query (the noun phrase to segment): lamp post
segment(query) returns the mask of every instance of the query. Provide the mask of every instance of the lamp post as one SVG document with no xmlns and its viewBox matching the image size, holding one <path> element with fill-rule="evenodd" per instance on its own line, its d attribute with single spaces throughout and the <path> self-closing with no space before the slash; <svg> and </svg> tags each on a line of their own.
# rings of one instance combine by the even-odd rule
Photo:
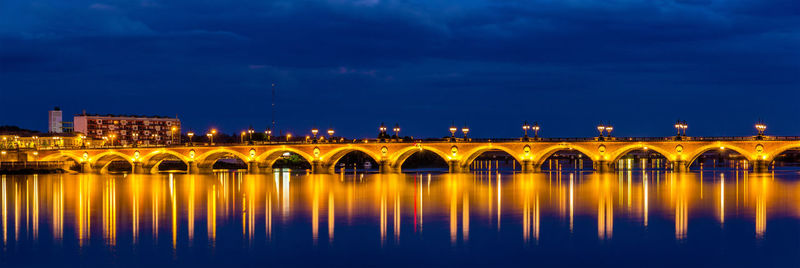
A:
<svg viewBox="0 0 800 268">
<path fill-rule="evenodd" d="M 265 130 L 265 134 L 267 135 L 267 141 L 269 142 L 271 141 L 272 131 L 272 130 L 268 128 L 268 129 Z"/>
<path fill-rule="evenodd" d="M 286 138 L 287 143 L 289 140 L 290 142 L 290 140 L 292 136 L 292 135 L 291 133 L 287 133 Z"/>
<path fill-rule="evenodd" d="M 462 130 L 464 137 L 465 140 L 468 140 L 468 134 L 470 130 L 468 126 L 465 124 L 462 129 Z"/>
<path fill-rule="evenodd" d="M 522 126 L 523 132 L 524 130 L 524 135 L 523 139 L 524 141 L 528 141 L 529 139 L 528 134 L 528 130 L 532 127 L 528 124 L 527 120 L 526 122 L 525 120 Z"/>
<path fill-rule="evenodd" d="M 614 127 L 610 125 L 606 125 L 605 129 L 607 132 L 607 137 L 612 137 L 611 133 L 614 128 Z"/>
<path fill-rule="evenodd" d="M 394 139 L 398 139 L 400 138 L 399 135 L 400 130 L 401 130 L 398 123 L 396 123 L 393 129 L 394 135 Z"/>
<path fill-rule="evenodd" d="M 688 127 L 688 125 L 685 120 L 683 121 L 682 121 L 681 125 L 683 132 L 683 136 L 687 136 L 686 131 L 686 130 Z"/>
<path fill-rule="evenodd" d="M 599 139 L 602 140 L 604 136 L 603 133 L 606 129 L 606 126 L 601 123 L 597 127 L 598 132 L 599 130 Z"/>
<path fill-rule="evenodd" d="M 386 131 L 387 129 L 383 121 L 379 127 L 379 137 L 378 135 L 379 141 L 385 141 L 386 135 L 387 137 Z"/>
<path fill-rule="evenodd" d="M 531 128 L 534 132 L 535 135 L 534 138 L 538 138 L 538 132 L 540 129 L 540 125 L 539 127 L 538 122 L 534 122 L 533 126 Z"/>
<path fill-rule="evenodd" d="M 319 132 L 318 128 L 315 127 L 311 129 L 311 131 L 313 135 L 313 141 L 311 142 L 316 143 L 317 143 L 317 135 Z"/>
<path fill-rule="evenodd" d="M 451 141 L 455 141 L 455 133 L 456 133 L 458 129 L 453 122 L 450 127 L 449 130 L 451 133 Z"/>
<path fill-rule="evenodd" d="M 255 131 L 254 130 L 252 126 L 251 125 L 247 131 L 248 133 L 249 144 L 253 144 L 253 140 L 252 136 Z"/>
<path fill-rule="evenodd" d="M 755 127 L 757 130 L 758 134 L 757 139 L 763 139 L 764 134 L 767 127 L 764 122 L 759 120 L 756 124 Z"/>
<path fill-rule="evenodd" d="M 330 128 L 327 131 L 328 137 L 329 135 L 329 140 L 332 142 L 333 141 L 334 129 Z"/>
<path fill-rule="evenodd" d="M 192 137 L 193 139 L 194 133 L 193 131 L 189 131 L 187 134 L 187 135 L 189 139 L 189 146 L 193 146 Z"/>
<path fill-rule="evenodd" d="M 244 144 L 246 142 L 244 141 L 245 137 L 246 131 L 242 131 L 240 134 L 240 143 Z"/>
<path fill-rule="evenodd" d="M 86 148 L 86 146 L 85 139 L 88 137 L 84 135 L 80 135 L 79 137 L 80 137 L 81 148 Z"/>
</svg>

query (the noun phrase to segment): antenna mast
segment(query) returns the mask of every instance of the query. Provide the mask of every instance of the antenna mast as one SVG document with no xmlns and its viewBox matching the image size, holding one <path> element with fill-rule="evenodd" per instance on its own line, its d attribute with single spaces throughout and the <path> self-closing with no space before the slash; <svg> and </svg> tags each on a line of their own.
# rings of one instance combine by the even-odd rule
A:
<svg viewBox="0 0 800 268">
<path fill-rule="evenodd" d="M 275 106 L 276 108 L 275 99 L 276 92 L 275 87 L 275 83 L 272 83 L 272 101 L 271 105 L 272 111 L 272 124 L 271 129 L 275 130 Z"/>
</svg>

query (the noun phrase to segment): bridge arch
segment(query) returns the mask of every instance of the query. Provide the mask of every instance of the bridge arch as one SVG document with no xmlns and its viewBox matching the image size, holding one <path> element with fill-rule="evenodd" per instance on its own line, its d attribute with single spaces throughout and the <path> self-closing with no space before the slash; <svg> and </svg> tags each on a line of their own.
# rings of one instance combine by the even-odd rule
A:
<svg viewBox="0 0 800 268">
<path fill-rule="evenodd" d="M 108 167 L 112 162 L 117 161 L 124 161 L 131 165 L 132 168 L 134 164 L 132 157 L 116 151 L 106 151 L 91 157 L 90 161 L 92 168 L 100 173 L 108 173 Z"/>
<path fill-rule="evenodd" d="M 288 152 L 293 153 L 298 155 L 310 163 L 312 163 L 315 157 L 305 152 L 292 147 L 284 146 L 280 148 L 275 148 L 267 151 L 257 156 L 255 160 L 260 163 L 267 167 L 272 167 L 274 163 L 282 157 L 284 153 Z"/>
<path fill-rule="evenodd" d="M 418 144 L 415 146 L 409 146 L 401 149 L 391 154 L 388 158 L 388 162 L 391 168 L 399 172 L 402 165 L 409 157 L 418 152 L 423 151 L 428 151 L 433 153 L 442 158 L 445 162 L 449 162 L 452 158 L 451 156 L 444 152 L 438 149 L 428 146 Z"/>
<path fill-rule="evenodd" d="M 44 157 L 39 160 L 40 161 L 55 161 L 72 160 L 78 163 L 81 163 L 83 159 L 82 156 L 73 154 L 71 153 L 67 153 L 62 151 L 57 154 L 52 154 Z"/>
<path fill-rule="evenodd" d="M 546 160 L 554 154 L 560 151 L 565 150 L 575 150 L 581 152 L 587 156 L 593 161 L 599 160 L 599 154 L 592 152 L 592 150 L 587 149 L 581 146 L 577 146 L 572 144 L 565 143 L 551 146 L 544 149 L 540 151 L 539 156 L 535 158 L 534 162 L 536 166 L 540 166 L 545 163 Z"/>
<path fill-rule="evenodd" d="M 378 163 L 383 159 L 380 154 L 359 146 L 350 146 L 346 147 L 342 147 L 332 150 L 321 157 L 322 161 L 326 162 L 326 166 L 333 166 L 346 155 L 349 153 L 358 151 L 363 153 L 367 155 L 371 158 Z"/>
<path fill-rule="evenodd" d="M 158 150 L 151 152 L 141 158 L 142 168 L 149 173 L 157 173 L 159 165 L 165 160 L 171 157 L 175 157 L 176 158 L 188 166 L 190 161 L 187 157 L 177 152 L 170 150 Z"/>
<path fill-rule="evenodd" d="M 663 148 L 659 146 L 655 146 L 648 144 L 630 144 L 632 145 L 625 146 L 614 151 L 610 153 L 610 161 L 616 162 L 629 153 L 638 150 L 652 150 L 660 154 L 666 158 L 670 162 L 674 161 L 676 156 L 667 149 Z"/>
<path fill-rule="evenodd" d="M 796 143 L 790 143 L 790 144 L 779 147 L 778 148 L 773 150 L 769 150 L 769 152 L 767 155 L 767 163 L 771 163 L 775 161 L 777 157 L 786 152 L 792 150 L 796 150 L 800 149 L 800 142 Z"/>
<path fill-rule="evenodd" d="M 743 156 L 749 163 L 754 160 L 750 152 L 746 150 L 728 143 L 718 143 L 716 144 L 708 145 L 700 147 L 696 149 L 688 155 L 686 166 L 689 167 L 703 154 L 709 151 L 715 150 L 719 150 L 724 148 L 724 150 L 732 150 L 737 152 Z"/>
<path fill-rule="evenodd" d="M 473 149 L 467 152 L 464 157 L 460 164 L 461 164 L 462 168 L 469 168 L 470 164 L 484 153 L 492 151 L 499 151 L 504 152 L 511 156 L 514 160 L 521 164 L 522 162 L 519 156 L 519 152 L 515 152 L 515 151 L 504 146 L 487 145 L 485 146 L 481 146 Z"/>
<path fill-rule="evenodd" d="M 198 156 L 196 160 L 198 167 L 206 169 L 212 168 L 215 162 L 228 156 L 232 156 L 247 164 L 249 156 L 233 150 L 226 148 L 219 148 L 204 153 Z"/>
</svg>

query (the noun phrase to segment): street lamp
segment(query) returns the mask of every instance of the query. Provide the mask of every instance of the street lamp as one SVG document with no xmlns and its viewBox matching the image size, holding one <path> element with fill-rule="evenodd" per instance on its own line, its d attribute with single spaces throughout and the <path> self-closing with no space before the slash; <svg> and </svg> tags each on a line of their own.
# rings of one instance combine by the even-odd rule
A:
<svg viewBox="0 0 800 268">
<path fill-rule="evenodd" d="M 379 127 L 379 137 L 378 137 L 380 140 L 384 140 L 385 139 L 387 135 L 386 133 L 387 129 L 383 121 Z"/>
<path fill-rule="evenodd" d="M 253 144 L 253 140 L 252 136 L 255 131 L 254 130 L 252 126 L 250 126 L 248 130 L 247 129 L 249 142 L 251 144 Z"/>
<path fill-rule="evenodd" d="M 528 136 L 527 131 L 532 127 L 527 123 L 529 122 L 525 121 L 524 122 L 522 126 L 523 131 L 524 129 L 524 140 L 528 141 Z"/>
<path fill-rule="evenodd" d="M 210 131 L 210 132 L 206 134 L 209 140 L 209 145 L 213 145 L 213 139 L 214 135 L 216 132 L 216 130 L 212 129 L 212 131 Z"/>
<path fill-rule="evenodd" d="M 688 127 L 688 125 L 685 120 L 683 122 L 682 120 L 681 126 L 683 130 L 683 136 L 686 136 L 686 130 Z"/>
<path fill-rule="evenodd" d="M 327 131 L 328 137 L 329 135 L 329 140 L 332 141 L 333 141 L 334 129 L 330 128 Z"/>
<path fill-rule="evenodd" d="M 469 127 L 465 124 L 463 128 L 462 127 L 463 136 L 464 134 L 464 139 L 467 140 L 469 131 L 470 131 Z"/>
<path fill-rule="evenodd" d="M 267 139 L 268 143 L 270 140 L 271 142 L 272 130 L 268 128 L 269 129 L 265 130 L 265 134 L 267 135 Z"/>
<path fill-rule="evenodd" d="M 243 145 L 245 143 L 244 140 L 244 136 L 245 138 L 246 131 L 242 131 L 240 134 L 240 141 Z"/>
<path fill-rule="evenodd" d="M 290 141 L 290 140 L 292 136 L 292 134 L 291 133 L 287 133 L 286 138 L 287 142 Z"/>
<path fill-rule="evenodd" d="M 540 125 L 539 127 L 538 122 L 534 122 L 533 126 L 531 128 L 535 133 L 535 138 L 538 138 L 538 132 L 540 129 Z"/>
<path fill-rule="evenodd" d="M 189 139 L 189 145 L 192 146 L 193 146 L 192 139 L 194 135 L 194 132 L 193 131 L 189 131 L 187 134 L 187 135 Z"/>
<path fill-rule="evenodd" d="M 610 137 L 612 136 L 611 133 L 613 129 L 613 126 L 609 125 L 606 125 L 605 129 L 607 132 L 607 136 Z"/>
<path fill-rule="evenodd" d="M 317 135 L 319 132 L 318 128 L 315 127 L 311 129 L 311 131 L 313 135 L 313 143 L 316 143 L 317 141 Z"/>
<path fill-rule="evenodd" d="M 394 138 L 397 139 L 399 139 L 399 133 L 401 129 L 400 128 L 398 123 L 396 123 L 393 129 L 394 134 Z"/>
<path fill-rule="evenodd" d="M 600 124 L 597 127 L 598 132 L 599 130 L 599 137 L 603 138 L 603 133 L 606 129 L 606 126 L 602 124 Z"/>
<path fill-rule="evenodd" d="M 759 121 L 755 126 L 756 130 L 757 129 L 759 139 L 760 138 L 762 138 L 767 127 L 762 121 Z"/>
<path fill-rule="evenodd" d="M 458 129 L 455 125 L 454 122 L 453 122 L 450 127 L 449 130 L 451 133 L 451 138 L 455 139 L 455 133 L 456 133 Z"/>
</svg>

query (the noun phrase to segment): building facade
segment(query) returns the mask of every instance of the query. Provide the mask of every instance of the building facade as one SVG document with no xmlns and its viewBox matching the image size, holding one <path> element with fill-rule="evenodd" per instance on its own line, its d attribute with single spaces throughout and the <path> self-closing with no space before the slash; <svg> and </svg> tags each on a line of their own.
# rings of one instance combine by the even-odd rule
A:
<svg viewBox="0 0 800 268">
<path fill-rule="evenodd" d="M 174 118 L 158 116 L 139 116 L 117 115 L 97 115 L 81 114 L 74 117 L 74 131 L 82 133 L 88 138 L 92 139 L 105 140 L 107 144 L 115 146 L 138 145 L 167 145 L 180 143 L 181 137 L 181 124 L 178 118 Z"/>
<path fill-rule="evenodd" d="M 62 124 L 63 113 L 59 107 L 55 107 L 54 109 L 48 112 L 49 116 L 48 125 L 48 132 L 51 133 L 62 133 L 63 131 L 63 122 Z"/>
</svg>

